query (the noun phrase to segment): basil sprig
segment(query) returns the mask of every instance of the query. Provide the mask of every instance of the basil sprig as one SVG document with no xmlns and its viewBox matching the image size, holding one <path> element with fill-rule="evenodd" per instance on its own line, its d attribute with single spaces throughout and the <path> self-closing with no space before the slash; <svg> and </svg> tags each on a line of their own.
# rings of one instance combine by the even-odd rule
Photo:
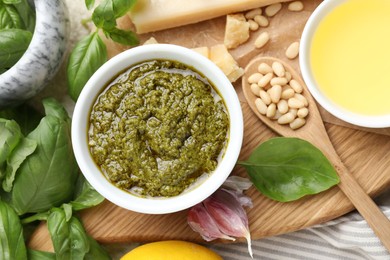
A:
<svg viewBox="0 0 390 260">
<path fill-rule="evenodd" d="M 4 72 L 14 65 L 22 56 L 27 49 L 31 41 L 35 25 L 35 14 L 31 7 L 26 0 L 0 0 L 0 74 Z"/>
<path fill-rule="evenodd" d="M 339 183 L 339 178 L 334 168 L 321 151 L 310 143 L 301 139 L 295 138 L 277 137 L 279 138 L 273 138 L 263 143 L 256 148 L 250 156 L 247 161 L 241 161 L 237 163 L 245 167 L 255 187 L 264 195 L 276 201 L 286 202 L 296 200 L 306 195 L 319 193 Z"/>
<path fill-rule="evenodd" d="M 66 111 L 56 100 L 49 98 L 43 100 L 45 115 L 37 120 L 38 114 L 33 112 L 33 109 L 23 106 L 19 108 L 0 111 L 0 232 L 0 259 L 96 259 L 111 259 L 101 246 L 88 235 L 77 216 L 74 212 L 101 204 L 104 199 L 85 179 L 79 171 L 71 148 L 70 129 L 71 120 Z M 26 249 L 27 231 L 32 227 L 34 222 L 40 220 L 47 221 L 50 235 L 55 249 L 55 253 L 44 252 Z M 25 113 L 28 108 L 31 112 Z"/>
<path fill-rule="evenodd" d="M 117 23 L 116 20 L 127 13 L 132 8 L 136 2 L 136 0 L 103 0 L 94 10 L 92 14 L 92 20 L 97 28 L 98 29 L 82 39 L 71 52 L 67 68 L 67 76 L 69 91 L 68 91 L 72 99 L 76 101 L 81 91 L 88 80 L 101 65 L 107 61 L 107 48 L 100 36 L 99 31 L 102 31 L 105 37 L 112 39 L 113 41 L 124 45 L 133 46 L 137 45 L 139 42 L 135 33 L 129 30 L 123 30 L 117 27 Z M 85 0 L 86 7 L 91 10 L 96 2 L 93 0 Z"/>
</svg>

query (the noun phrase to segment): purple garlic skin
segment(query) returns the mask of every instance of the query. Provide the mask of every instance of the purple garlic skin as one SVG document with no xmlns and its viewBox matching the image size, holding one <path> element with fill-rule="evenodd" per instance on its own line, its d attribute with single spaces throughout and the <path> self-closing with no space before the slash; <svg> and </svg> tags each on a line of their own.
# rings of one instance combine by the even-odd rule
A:
<svg viewBox="0 0 390 260">
<path fill-rule="evenodd" d="M 194 231 L 199 233 L 207 242 L 219 238 L 224 239 L 235 240 L 234 237 L 245 237 L 248 244 L 248 250 L 252 258 L 253 258 L 251 246 L 251 241 L 247 214 L 243 207 L 244 206 L 252 206 L 252 202 L 250 198 L 246 196 L 242 193 L 242 187 L 250 188 L 243 177 L 234 177 L 234 180 L 230 180 L 228 187 L 235 189 L 221 188 L 215 192 L 209 197 L 202 202 L 194 206 L 189 210 L 187 219 L 190 226 Z M 235 185 L 236 181 L 240 182 L 240 185 Z"/>
</svg>

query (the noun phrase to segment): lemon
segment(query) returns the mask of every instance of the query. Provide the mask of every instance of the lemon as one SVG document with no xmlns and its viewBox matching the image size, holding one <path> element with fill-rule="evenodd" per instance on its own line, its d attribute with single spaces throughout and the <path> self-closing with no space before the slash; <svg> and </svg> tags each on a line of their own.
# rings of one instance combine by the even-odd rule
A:
<svg viewBox="0 0 390 260">
<path fill-rule="evenodd" d="M 145 244 L 138 247 L 134 249 L 122 257 L 121 260 L 223 260 L 220 256 L 211 250 L 203 246 L 193 243 L 184 241 L 172 240 L 167 241 L 162 241 Z"/>
</svg>

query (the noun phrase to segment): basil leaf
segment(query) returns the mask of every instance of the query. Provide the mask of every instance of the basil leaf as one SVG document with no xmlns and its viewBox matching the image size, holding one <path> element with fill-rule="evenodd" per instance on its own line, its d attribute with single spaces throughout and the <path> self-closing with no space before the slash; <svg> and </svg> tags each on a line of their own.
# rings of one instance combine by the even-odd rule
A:
<svg viewBox="0 0 390 260">
<path fill-rule="evenodd" d="M 94 9 L 92 16 L 92 20 L 97 28 L 104 28 L 107 30 L 109 30 L 116 27 L 117 23 L 114 14 L 113 4 L 111 0 L 106 0 L 102 2 Z"/>
<path fill-rule="evenodd" d="M 4 5 L 0 3 L 0 29 L 10 29 L 15 28 L 24 29 L 24 24 L 15 7 L 11 5 Z"/>
<path fill-rule="evenodd" d="M 296 200 L 306 195 L 319 193 L 335 185 L 339 182 L 339 178 L 335 170 L 332 165 L 319 149 L 308 142 L 297 138 L 287 138 L 282 137 L 278 138 L 273 138 L 263 143 L 255 149 L 247 161 L 237 163 L 245 167 L 253 183 L 260 192 L 271 199 L 283 202 Z"/>
<path fill-rule="evenodd" d="M 1 1 L 5 4 L 17 4 L 21 2 L 21 0 L 3 0 Z"/>
<path fill-rule="evenodd" d="M 77 211 L 95 206 L 99 204 L 104 201 L 104 197 L 99 194 L 85 179 L 83 175 L 81 174 L 80 173 L 78 182 L 78 186 L 82 186 L 78 192 L 76 188 L 76 190 L 77 194 L 75 200 L 71 201 L 70 204 L 71 205 L 73 210 Z"/>
<path fill-rule="evenodd" d="M 34 32 L 36 17 L 35 12 L 30 5 L 27 0 L 22 0 L 18 2 L 20 3 L 14 3 L 14 6 L 17 10 L 19 14 L 22 21 L 23 21 L 24 27 L 25 28 L 32 33 Z"/>
<path fill-rule="evenodd" d="M 56 258 L 55 253 L 49 252 L 40 251 L 36 250 L 28 249 L 28 259 L 31 260 L 56 260 Z"/>
<path fill-rule="evenodd" d="M 91 10 L 93 7 L 95 3 L 95 0 L 85 0 L 85 3 L 88 10 Z"/>
<path fill-rule="evenodd" d="M 85 254 L 89 251 L 89 245 L 87 236 L 80 222 L 73 216 L 69 221 L 66 221 L 66 215 L 64 211 L 60 209 L 53 209 L 52 213 L 48 216 L 47 223 L 48 227 L 51 237 L 56 255 L 56 259 L 83 259 Z"/>
<path fill-rule="evenodd" d="M 88 236 L 80 221 L 75 217 L 71 217 L 69 221 L 66 221 L 66 215 L 64 211 L 60 209 L 53 209 L 47 221 L 48 227 L 56 254 L 56 259 L 110 259 L 107 253 L 102 249 L 98 243 Z"/>
<path fill-rule="evenodd" d="M 3 201 L 0 201 L 0 242 L 0 259 L 6 260 L 9 259 L 11 260 L 16 259 L 27 259 L 27 255 L 26 248 L 23 235 L 23 229 L 18 216 L 12 208 L 8 204 Z"/>
<path fill-rule="evenodd" d="M 134 0 L 111 0 L 112 2 L 114 14 L 114 17 L 117 18 L 121 17 L 127 13 L 136 3 L 138 1 Z"/>
<path fill-rule="evenodd" d="M 103 29 L 104 33 L 105 33 L 106 37 L 110 38 L 114 41 L 121 44 L 125 45 L 134 46 L 140 43 L 139 42 L 139 41 L 136 34 L 135 33 L 131 31 L 127 31 L 116 28 L 110 29 L 112 30 L 107 31 Z"/>
<path fill-rule="evenodd" d="M 92 15 L 92 19 L 97 28 L 103 28 L 108 31 L 116 27 L 117 23 L 116 24 L 116 19 L 126 14 L 135 4 L 137 0 L 104 0 L 96 7 Z"/>
<path fill-rule="evenodd" d="M 43 100 L 44 107 L 49 114 L 43 118 L 37 128 L 26 137 L 37 142 L 37 147 L 34 153 L 25 160 L 20 167 L 17 174 L 12 191 L 12 205 L 18 214 L 42 212 L 47 210 L 54 206 L 58 206 L 72 198 L 74 187 L 78 172 L 77 165 L 73 153 L 70 137 L 70 124 L 68 119 L 62 118 L 62 108 L 58 103 L 56 113 L 52 101 Z"/>
<path fill-rule="evenodd" d="M 67 75 L 69 87 L 69 93 L 72 99 L 76 101 L 82 89 L 86 83 L 93 74 L 107 59 L 107 50 L 105 45 L 101 39 L 97 32 L 89 35 L 76 44 L 75 48 L 71 52 L 67 68 Z"/>
<path fill-rule="evenodd" d="M 27 49 L 29 45 L 32 38 L 31 32 L 20 29 L 6 29 L 4 30 L 0 30 L 0 69 L 7 69 L 13 66 L 23 55 Z"/>
<path fill-rule="evenodd" d="M 15 148 L 7 161 L 7 166 L 5 172 L 5 178 L 2 183 L 3 190 L 7 192 L 10 192 L 12 188 L 15 177 L 16 172 L 19 168 L 20 166 L 27 157 L 35 151 L 37 145 L 36 141 L 28 139 L 29 138 L 23 138 L 22 140 Z"/>
<path fill-rule="evenodd" d="M 18 124 L 13 120 L 9 120 L 3 119 L 0 118 L 0 179 L 5 173 L 6 168 L 7 164 L 7 160 L 10 156 L 12 152 L 21 140 L 23 137 Z"/>
</svg>

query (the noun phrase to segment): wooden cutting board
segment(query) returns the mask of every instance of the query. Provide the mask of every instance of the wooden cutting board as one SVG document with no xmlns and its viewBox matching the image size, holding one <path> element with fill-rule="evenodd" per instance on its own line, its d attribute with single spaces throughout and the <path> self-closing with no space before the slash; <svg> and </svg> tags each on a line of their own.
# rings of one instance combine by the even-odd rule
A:
<svg viewBox="0 0 390 260">
<path fill-rule="evenodd" d="M 81 212 L 81 218 L 89 234 L 102 243 L 135 242 L 147 242 L 159 240 L 176 239 L 202 242 L 200 236 L 189 228 L 186 221 L 187 210 L 171 214 L 159 215 L 149 215 L 132 212 L 116 206 L 106 200 L 101 205 Z M 251 197 L 254 203 L 253 207 L 247 210 L 252 239 L 256 239 L 294 231 L 333 219 L 353 210 L 353 206 L 337 186 L 329 190 L 317 195 L 305 197 L 295 202 L 283 203 L 273 201 L 263 196 L 253 187 L 246 194 Z M 322 110 L 323 115 L 330 138 L 342 160 L 365 190 L 373 197 L 390 187 L 390 157 L 388 153 L 390 149 L 390 129 L 363 129 L 352 126 L 338 120 Z M 298 60 L 289 61 L 285 58 L 284 51 L 291 42 L 299 40 L 304 24 L 314 9 L 321 1 L 317 0 L 311 1 L 303 1 L 305 5 L 305 10 L 297 13 L 287 11 L 285 3 L 281 12 L 271 20 L 270 26 L 264 30 L 270 32 L 271 40 L 264 49 L 258 50 L 253 47 L 254 40 L 260 32 L 254 32 L 249 41 L 231 52 L 241 66 L 245 66 L 251 58 L 258 54 L 282 58 L 299 70 Z M 142 42 L 153 35 L 159 42 L 177 44 L 188 47 L 210 46 L 223 41 L 225 17 L 215 19 L 196 24 L 140 36 Z M 240 99 L 244 117 L 244 140 L 239 160 L 245 160 L 253 150 L 261 143 L 277 135 L 262 124 L 249 108 L 243 96 L 240 82 L 236 82 L 234 86 Z M 53 248 L 44 222 L 33 235 L 29 247 L 41 250 L 49 250 Z M 124 50 L 123 47 L 109 42 L 109 55 L 112 56 Z M 238 166 L 231 173 L 247 177 L 245 170 Z M 123 19 L 120 24 L 127 28 L 129 20 Z"/>
</svg>

